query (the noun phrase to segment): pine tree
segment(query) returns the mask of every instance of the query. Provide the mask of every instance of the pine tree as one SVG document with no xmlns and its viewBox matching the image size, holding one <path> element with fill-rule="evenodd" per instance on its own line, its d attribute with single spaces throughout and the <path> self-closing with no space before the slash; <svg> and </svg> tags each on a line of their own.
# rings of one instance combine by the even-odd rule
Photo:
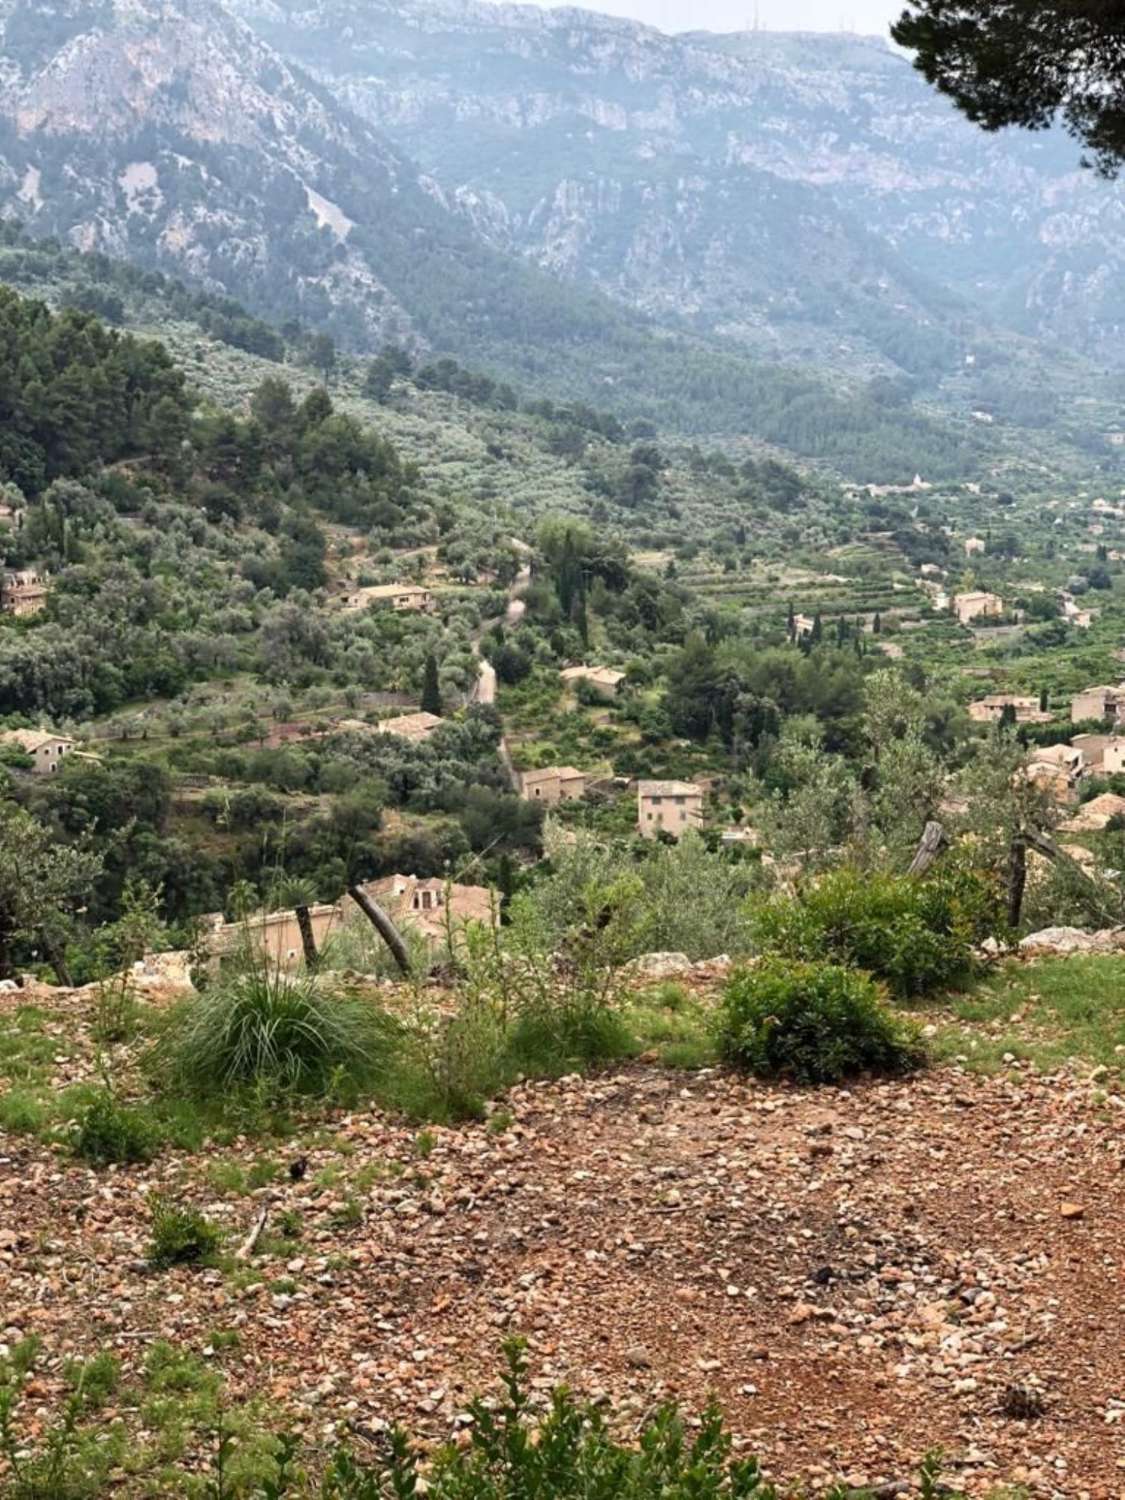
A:
<svg viewBox="0 0 1125 1500">
<path fill-rule="evenodd" d="M 432 653 L 426 657 L 421 698 L 421 710 L 438 716 L 442 715 L 442 701 L 436 659 Z"/>
<path fill-rule="evenodd" d="M 872 632 L 877 635 L 881 633 L 881 617 L 880 612 L 876 611 L 873 618 L 872 627 Z"/>
<path fill-rule="evenodd" d="M 1041 689 L 1039 697 L 1039 708 L 1041 712 L 1049 712 L 1049 690 L 1045 687 Z"/>
<path fill-rule="evenodd" d="M 823 625 L 820 611 L 818 610 L 815 614 L 811 634 L 811 642 L 818 645 L 823 639 Z"/>
</svg>

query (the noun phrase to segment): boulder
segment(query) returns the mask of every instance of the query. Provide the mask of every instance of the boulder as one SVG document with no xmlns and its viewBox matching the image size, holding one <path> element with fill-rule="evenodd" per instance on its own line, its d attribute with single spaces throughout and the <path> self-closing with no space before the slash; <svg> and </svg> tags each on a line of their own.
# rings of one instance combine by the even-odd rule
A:
<svg viewBox="0 0 1125 1500">
<path fill-rule="evenodd" d="M 1125 930 L 1119 928 L 1090 932 L 1072 927 L 1051 927 L 1026 936 L 1020 942 L 1020 950 L 1025 953 L 1047 953 L 1063 955 L 1078 953 L 1102 953 L 1119 952 L 1125 949 Z"/>
<path fill-rule="evenodd" d="M 652 980 L 656 980 L 685 975 L 694 969 L 691 960 L 683 952 L 656 952 L 643 955 L 631 961 L 626 967 L 627 972 L 634 977 Z"/>
</svg>

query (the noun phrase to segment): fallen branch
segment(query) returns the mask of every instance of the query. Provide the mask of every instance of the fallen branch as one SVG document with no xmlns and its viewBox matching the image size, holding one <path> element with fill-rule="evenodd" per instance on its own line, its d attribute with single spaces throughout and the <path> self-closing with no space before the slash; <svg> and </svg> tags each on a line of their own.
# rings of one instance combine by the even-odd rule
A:
<svg viewBox="0 0 1125 1500">
<path fill-rule="evenodd" d="M 248 1261 L 254 1252 L 266 1225 L 269 1211 L 268 1202 L 262 1209 L 252 1229 L 235 1254 L 235 1260 L 241 1262 Z"/>
</svg>

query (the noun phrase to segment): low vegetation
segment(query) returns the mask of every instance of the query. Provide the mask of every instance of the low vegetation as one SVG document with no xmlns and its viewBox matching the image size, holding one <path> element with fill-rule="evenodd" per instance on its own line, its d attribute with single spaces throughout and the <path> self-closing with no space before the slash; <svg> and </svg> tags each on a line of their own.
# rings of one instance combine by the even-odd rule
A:
<svg viewBox="0 0 1125 1500">
<path fill-rule="evenodd" d="M 861 973 L 828 963 L 804 963 L 774 959 L 732 977 L 724 993 L 720 1023 L 723 1054 L 735 1065 L 762 1078 L 780 1079 L 802 1084 L 834 1084 L 862 1074 L 902 1074 L 921 1066 L 925 1054 L 917 1033 L 889 1010 L 879 985 Z"/>
</svg>

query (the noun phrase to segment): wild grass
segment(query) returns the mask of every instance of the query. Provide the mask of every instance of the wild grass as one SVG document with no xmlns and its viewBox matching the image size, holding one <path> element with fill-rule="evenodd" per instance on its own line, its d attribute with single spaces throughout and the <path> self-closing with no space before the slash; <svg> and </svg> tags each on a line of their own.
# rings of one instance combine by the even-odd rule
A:
<svg viewBox="0 0 1125 1500">
<path fill-rule="evenodd" d="M 318 1096 L 369 1091 L 385 1071 L 394 1030 L 389 1018 L 372 1003 L 310 975 L 286 972 L 260 960 L 233 972 L 221 982 L 182 1002 L 170 1017 L 154 1056 L 173 1082 L 190 1094 L 201 1097 L 256 1088 L 281 1095 Z"/>
<path fill-rule="evenodd" d="M 1092 1068 L 1105 1067 L 1115 1075 L 1125 1074 L 1125 957 L 1076 955 L 1068 958 L 1050 958 L 1031 963 L 1008 963 L 996 969 L 970 994 L 948 999 L 950 1018 L 939 1025 L 933 1048 L 940 1058 L 960 1057 L 973 1071 L 996 1072 L 1008 1066 L 1007 1057 L 1027 1062 L 1044 1072 L 1053 1072 L 1073 1063 Z"/>
</svg>

